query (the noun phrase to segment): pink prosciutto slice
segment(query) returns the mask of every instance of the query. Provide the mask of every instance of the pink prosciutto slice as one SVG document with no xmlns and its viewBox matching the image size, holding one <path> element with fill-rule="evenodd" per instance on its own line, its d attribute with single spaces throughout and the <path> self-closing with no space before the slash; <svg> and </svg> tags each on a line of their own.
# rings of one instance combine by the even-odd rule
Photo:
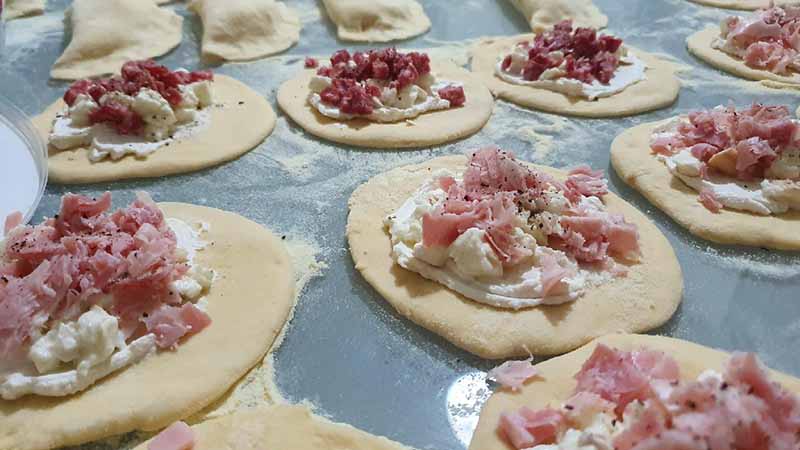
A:
<svg viewBox="0 0 800 450">
<path fill-rule="evenodd" d="M 193 430 L 185 422 L 179 421 L 166 428 L 150 441 L 147 446 L 147 450 L 191 450 L 195 444 L 195 435 Z"/>
<path fill-rule="evenodd" d="M 720 38 L 724 41 L 726 49 L 732 49 L 735 54 L 739 55 L 747 66 L 757 69 L 764 70 L 783 75 L 788 75 L 797 67 L 793 67 L 800 53 L 800 8 L 794 7 L 770 7 L 770 8 L 756 12 L 747 17 L 730 16 L 724 21 Z"/>
<path fill-rule="evenodd" d="M 517 390 L 521 388 L 526 381 L 538 375 L 538 369 L 531 363 L 532 359 L 520 361 L 508 361 L 489 371 L 488 378 L 493 379 L 502 386 L 511 390 Z"/>
</svg>

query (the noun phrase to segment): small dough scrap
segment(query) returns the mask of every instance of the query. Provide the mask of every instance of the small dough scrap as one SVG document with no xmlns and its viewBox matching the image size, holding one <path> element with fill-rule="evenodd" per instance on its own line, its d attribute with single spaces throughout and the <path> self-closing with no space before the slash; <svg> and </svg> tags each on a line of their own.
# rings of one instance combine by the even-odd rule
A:
<svg viewBox="0 0 800 450">
<path fill-rule="evenodd" d="M 203 24 L 202 53 L 203 58 L 212 61 L 249 61 L 282 52 L 298 42 L 301 28 L 301 23 L 296 12 L 285 4 L 274 0 L 227 0 L 223 2 L 216 0 L 194 0 L 189 5 L 189 9 L 199 15 Z"/>
<path fill-rule="evenodd" d="M 547 30 L 563 20 L 571 19 L 575 27 L 589 27 L 598 29 L 606 27 L 609 20 L 591 0 L 510 0 L 513 5 L 523 14 L 530 24 L 532 31 L 538 33 Z"/>
<path fill-rule="evenodd" d="M 71 25 L 72 39 L 62 54 L 55 63 L 50 74 L 52 78 L 70 80 L 99 76 L 118 72 L 126 61 L 148 59 L 163 55 L 178 46 L 182 38 L 182 18 L 174 12 L 164 8 L 159 8 L 153 0 L 75 0 L 65 13 L 65 17 Z"/>
<path fill-rule="evenodd" d="M 380 123 L 358 118 L 344 121 L 335 120 L 322 115 L 308 103 L 309 83 L 316 70 L 305 70 L 280 86 L 277 96 L 279 107 L 307 132 L 324 139 L 343 144 L 376 149 L 395 149 L 431 146 L 453 141 L 473 134 L 481 129 L 489 119 L 492 113 L 494 101 L 491 93 L 474 75 L 450 62 L 432 61 L 432 71 L 439 79 L 462 82 L 466 97 L 466 103 L 460 107 L 424 113 L 410 120 L 391 123 Z"/>
<path fill-rule="evenodd" d="M 665 164 L 652 155 L 650 149 L 650 138 L 655 129 L 666 122 L 661 121 L 640 125 L 625 131 L 614 140 L 611 147 L 611 162 L 616 172 L 623 181 L 641 193 L 650 201 L 691 233 L 704 239 L 723 244 L 744 245 L 783 250 L 800 250 L 800 211 L 794 210 L 778 215 L 762 216 L 746 212 L 724 208 L 717 214 L 711 212 L 698 201 L 698 192 L 693 189 L 671 174 Z"/>
<path fill-rule="evenodd" d="M 262 360 L 283 328 L 295 303 L 293 267 L 288 252 L 280 239 L 262 226 L 236 214 L 206 207 L 177 203 L 162 203 L 161 207 L 167 216 L 180 219 L 190 224 L 207 222 L 210 229 L 201 237 L 210 244 L 195 256 L 197 264 L 214 269 L 219 274 L 206 298 L 212 324 L 202 332 L 188 339 L 174 351 L 162 351 L 123 371 L 102 380 L 82 393 L 65 398 L 27 397 L 18 400 L 0 402 L 0 450 L 45 450 L 84 443 L 136 430 L 155 431 L 199 411 L 221 396 L 251 368 Z"/>
<path fill-rule="evenodd" d="M 768 80 L 795 85 L 800 84 L 800 73 L 792 72 L 791 75 L 781 75 L 769 71 L 752 68 L 746 65 L 742 59 L 731 55 L 720 50 L 712 47 L 712 42 L 720 35 L 720 30 L 719 26 L 709 26 L 704 29 L 691 35 L 687 40 L 687 46 L 689 51 L 698 58 L 712 66 L 739 77 L 757 81 Z"/>
<path fill-rule="evenodd" d="M 349 425 L 332 422 L 313 413 L 306 405 L 275 405 L 244 410 L 199 424 L 192 427 L 195 435 L 195 445 L 192 450 L 220 450 L 224 449 L 239 450 L 412 450 L 412 449 L 383 437 L 376 436 L 357 429 Z M 147 443 L 143 443 L 133 450 L 147 450 Z"/>
<path fill-rule="evenodd" d="M 497 427 L 501 412 L 516 410 L 524 406 L 535 409 L 549 406 L 557 408 L 573 394 L 576 384 L 574 377 L 599 342 L 622 351 L 633 351 L 644 347 L 665 352 L 678 362 L 683 380 L 695 380 L 704 370 L 711 369 L 721 371 L 731 355 L 727 353 L 682 340 L 658 336 L 615 334 L 602 337 L 572 353 L 551 359 L 535 366 L 540 376 L 528 383 L 519 391 L 496 391 L 485 404 L 481 412 L 478 425 L 469 446 L 469 450 L 509 450 L 509 446 L 497 432 Z M 800 379 L 771 370 L 770 376 L 791 391 L 800 394 Z"/>
<path fill-rule="evenodd" d="M 604 202 L 610 211 L 624 214 L 626 220 L 638 226 L 643 257 L 641 263 L 630 266 L 627 277 L 614 280 L 589 290 L 574 302 L 558 305 L 534 307 L 516 311 L 491 307 L 468 299 L 435 282 L 400 267 L 393 261 L 390 237 L 383 224 L 384 218 L 395 211 L 435 170 L 444 169 L 461 172 L 467 160 L 462 156 L 449 156 L 433 159 L 426 163 L 398 168 L 377 176 L 358 188 L 350 198 L 347 237 L 356 269 L 399 313 L 423 327 L 440 335 L 458 347 L 484 358 L 493 359 L 529 356 L 528 350 L 537 355 L 556 355 L 572 350 L 599 336 L 617 331 L 642 332 L 663 325 L 675 312 L 682 298 L 683 284 L 681 270 L 673 250 L 666 238 L 646 216 L 614 194 L 605 195 Z M 556 169 L 530 165 L 563 180 L 567 173 Z"/>
<path fill-rule="evenodd" d="M 7 0 L 5 6 L 2 8 L 3 12 L 3 19 L 7 20 L 11 20 L 19 18 L 44 14 L 45 6 L 45 0 Z"/>
<path fill-rule="evenodd" d="M 187 140 L 175 141 L 141 160 L 129 155 L 117 161 L 107 159 L 94 163 L 88 159 L 89 148 L 80 148 L 61 151 L 50 148 L 48 160 L 49 181 L 61 184 L 81 184 L 139 178 L 149 178 L 190 172 L 218 165 L 235 159 L 258 146 L 274 130 L 277 115 L 263 96 L 246 85 L 232 78 L 223 75 L 215 74 L 213 85 L 215 102 L 211 107 L 211 116 L 209 125 Z M 58 100 L 32 121 L 42 138 L 46 143 L 55 118 L 65 107 L 63 100 Z"/>
<path fill-rule="evenodd" d="M 337 27 L 338 37 L 345 41 L 370 42 L 386 42 L 406 39 L 423 34 L 430 29 L 431 23 L 423 8 L 417 0 L 323 0 L 324 5 L 331 20 Z"/>
</svg>

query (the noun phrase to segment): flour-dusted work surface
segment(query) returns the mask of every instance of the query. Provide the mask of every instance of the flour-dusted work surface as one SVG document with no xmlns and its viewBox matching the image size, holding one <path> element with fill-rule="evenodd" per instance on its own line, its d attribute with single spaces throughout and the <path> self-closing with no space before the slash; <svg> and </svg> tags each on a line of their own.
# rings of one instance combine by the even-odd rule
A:
<svg viewBox="0 0 800 450">
<path fill-rule="evenodd" d="M 333 144 L 311 137 L 279 111 L 275 131 L 261 146 L 236 161 L 188 175 L 86 186 L 48 186 L 35 218 L 55 213 L 61 195 L 68 191 L 91 194 L 111 189 L 119 205 L 132 199 L 134 190 L 148 190 L 157 201 L 186 202 L 229 210 L 266 226 L 290 242 L 297 265 L 321 274 L 308 280 L 280 349 L 273 355 L 277 387 L 288 401 L 311 401 L 320 414 L 419 449 L 464 450 L 476 424 L 480 406 L 491 391 L 484 374 L 494 364 L 472 356 L 399 316 L 361 277 L 353 266 L 345 236 L 347 201 L 354 189 L 375 175 L 391 169 L 495 143 L 517 153 L 520 159 L 562 168 L 585 163 L 607 171 L 613 191 L 648 215 L 672 242 L 685 277 L 685 300 L 675 316 L 658 332 L 725 350 L 755 350 L 772 368 L 800 376 L 800 362 L 794 349 L 800 341 L 800 302 L 796 293 L 800 280 L 800 254 L 720 246 L 695 238 L 615 176 L 609 162 L 609 146 L 616 135 L 635 125 L 660 120 L 695 109 L 733 102 L 743 106 L 755 101 L 797 106 L 797 93 L 772 89 L 719 72 L 691 56 L 685 49 L 685 37 L 724 18 L 730 11 L 700 6 L 685 0 L 594 0 L 609 20 L 608 31 L 624 38 L 627 43 L 678 65 L 683 87 L 676 105 L 647 114 L 614 120 L 573 119 L 527 110 L 499 100 L 486 127 L 466 140 L 429 149 L 394 151 L 364 151 Z M 68 41 L 62 19 L 67 0 L 49 0 L 45 15 L 8 22 L 0 72 L 0 93 L 33 117 L 62 95 L 68 84 L 49 80 L 49 69 Z M 512 36 L 530 31 L 524 17 L 505 0 L 420 0 L 433 25 L 428 34 L 395 44 L 402 48 L 436 48 L 435 56 L 448 56 L 462 63 L 470 45 L 483 36 Z M 264 95 L 277 112 L 276 88 L 301 70 L 305 55 L 328 55 L 340 48 L 372 48 L 337 41 L 335 28 L 317 0 L 293 0 L 292 5 L 300 14 L 303 25 L 299 43 L 283 55 L 250 63 L 214 67 L 215 72 L 239 79 Z M 171 67 L 202 68 L 199 43 L 203 31 L 199 19 L 180 3 L 166 5 L 184 18 L 184 37 L 179 47 L 158 61 Z M 267 377 L 268 365 L 250 375 L 225 403 L 221 413 L 275 399 L 260 376 Z M 105 442 L 83 446 L 81 450 L 132 448 L 144 437 L 134 434 Z M 214 411 L 196 420 L 217 416 Z"/>
</svg>

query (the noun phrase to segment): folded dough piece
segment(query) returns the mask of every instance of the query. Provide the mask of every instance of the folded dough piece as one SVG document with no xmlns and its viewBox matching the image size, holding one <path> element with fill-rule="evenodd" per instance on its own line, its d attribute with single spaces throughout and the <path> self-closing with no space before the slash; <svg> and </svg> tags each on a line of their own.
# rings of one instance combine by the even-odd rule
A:
<svg viewBox="0 0 800 450">
<path fill-rule="evenodd" d="M 45 7 L 45 0 L 7 0 L 5 6 L 3 9 L 3 18 L 7 20 L 30 16 L 43 14 Z"/>
<path fill-rule="evenodd" d="M 174 48 L 180 43 L 182 36 L 182 18 L 170 10 L 158 7 L 154 0 L 75 0 L 65 14 L 72 27 L 72 40 L 51 69 L 51 77 L 58 79 L 77 79 L 110 74 L 118 71 L 124 62 L 161 56 Z"/>
<path fill-rule="evenodd" d="M 216 0 L 195 0 L 189 5 L 189 9 L 199 15 L 203 23 L 202 54 L 205 59 L 239 61 L 252 60 L 277 53 L 287 49 L 298 41 L 301 25 L 299 18 L 295 11 L 283 3 L 272 0 L 227 0 L 223 2 Z"/>
<path fill-rule="evenodd" d="M 346 41 L 385 42 L 410 38 L 424 33 L 430 29 L 431 23 L 420 4 L 415 0 L 322 0 L 330 18 L 337 26 L 339 38 Z"/>
<path fill-rule="evenodd" d="M 604 28 L 608 24 L 608 19 L 591 0 L 509 0 L 523 14 L 529 22 L 532 30 L 537 33 L 550 28 L 557 23 L 567 19 L 572 19 L 576 27 Z"/>
</svg>

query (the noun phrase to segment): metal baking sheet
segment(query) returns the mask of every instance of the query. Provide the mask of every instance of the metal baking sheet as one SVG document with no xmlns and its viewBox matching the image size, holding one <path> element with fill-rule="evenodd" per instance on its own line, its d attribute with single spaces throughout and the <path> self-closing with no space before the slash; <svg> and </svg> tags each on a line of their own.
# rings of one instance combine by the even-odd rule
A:
<svg viewBox="0 0 800 450">
<path fill-rule="evenodd" d="M 612 189 L 651 217 L 673 244 L 685 273 L 684 305 L 664 328 L 654 331 L 722 349 L 756 351 L 770 366 L 800 376 L 800 361 L 794 348 L 800 341 L 800 260 L 796 254 L 714 245 L 691 236 L 618 179 L 609 166 L 609 145 L 615 136 L 628 127 L 695 109 L 733 102 L 743 105 L 756 101 L 797 105 L 797 93 L 774 90 L 712 70 L 686 53 L 684 39 L 695 30 L 722 19 L 728 12 L 699 6 L 684 0 L 595 0 L 610 18 L 609 29 L 634 46 L 672 58 L 682 66 L 683 91 L 674 107 L 626 119 L 604 120 L 569 119 L 518 108 L 498 101 L 490 124 L 475 136 L 451 145 L 408 151 L 364 151 L 323 142 L 308 135 L 281 115 L 275 133 L 254 151 L 233 162 L 192 174 L 159 179 L 72 187 L 49 185 L 35 218 L 55 213 L 61 195 L 69 191 L 93 194 L 110 189 L 119 203 L 130 200 L 135 190 L 149 190 L 157 200 L 190 202 L 234 211 L 269 227 L 328 267 L 304 289 L 293 320 L 275 360 L 278 387 L 290 401 L 310 400 L 327 416 L 420 449 L 459 450 L 467 445 L 482 402 L 490 392 L 483 375 L 494 363 L 474 357 L 397 315 L 354 270 L 344 235 L 348 197 L 357 186 L 379 172 L 442 155 L 459 153 L 492 142 L 516 152 L 521 158 L 562 168 L 584 163 L 608 170 Z M 70 38 L 62 22 L 66 0 L 51 0 L 44 16 L 7 23 L 7 42 L 0 69 L 0 92 L 33 116 L 63 94 L 66 84 L 47 79 L 50 67 Z M 512 35 L 529 31 L 526 23 L 506 0 L 422 0 L 434 26 L 427 35 L 396 44 L 404 48 L 438 48 L 435 53 L 463 61 L 467 46 L 479 36 Z M 339 48 L 369 48 L 337 42 L 334 29 L 316 0 L 286 0 L 303 14 L 304 27 L 299 44 L 280 57 L 244 64 L 223 65 L 214 70 L 239 78 L 264 94 L 274 105 L 276 88 L 300 68 L 304 55 L 326 55 Z M 183 44 L 160 61 L 172 67 L 200 68 L 198 41 L 203 30 L 198 20 L 179 3 L 170 7 L 185 17 Z M 93 448 L 118 448 L 121 444 L 105 444 Z"/>
</svg>

